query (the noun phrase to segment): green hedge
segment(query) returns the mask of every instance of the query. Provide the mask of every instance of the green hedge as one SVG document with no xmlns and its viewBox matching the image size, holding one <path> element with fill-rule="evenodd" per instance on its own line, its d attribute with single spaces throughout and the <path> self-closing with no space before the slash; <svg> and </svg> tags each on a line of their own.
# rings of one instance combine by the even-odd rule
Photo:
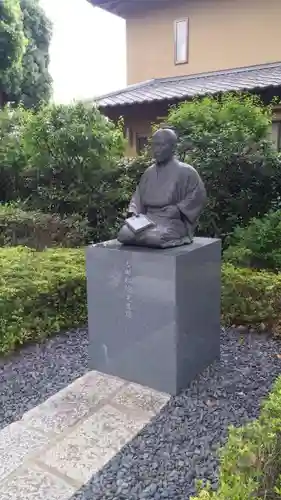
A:
<svg viewBox="0 0 281 500">
<path fill-rule="evenodd" d="M 212 492 L 210 488 L 202 489 L 197 497 L 192 497 L 193 500 L 276 500 L 281 497 L 281 376 L 276 382 L 268 400 L 264 404 L 259 419 L 239 428 L 231 427 L 228 440 L 225 446 L 221 451 L 220 462 L 220 485 L 217 492 Z"/>
<path fill-rule="evenodd" d="M 224 260 L 230 262 L 236 266 L 243 267 L 249 267 L 259 269 L 269 269 L 275 271 L 281 270 L 281 248 L 280 244 L 281 238 L 281 209 L 269 211 L 264 217 L 252 218 L 247 227 L 236 227 L 228 242 L 230 246 L 224 251 Z"/>
<path fill-rule="evenodd" d="M 88 223 L 87 218 L 77 215 L 66 217 L 62 217 L 57 214 L 46 214 L 39 211 L 26 211 L 17 206 L 6 204 L 0 205 L 0 246 L 25 246 L 39 250 L 56 246 L 71 247 L 76 247 L 84 245 L 91 240 L 92 231 Z"/>
<path fill-rule="evenodd" d="M 276 334 L 280 333 L 281 317 L 281 274 L 276 274 L 266 271 L 256 271 L 249 269 L 237 268 L 230 264 L 223 264 L 222 269 L 222 321 L 226 326 L 239 325 L 244 325 L 250 328 L 272 331 Z"/>
<path fill-rule="evenodd" d="M 86 324 L 87 315 L 85 273 L 85 258 L 83 249 L 50 249 L 40 252 L 27 248 L 18 246 L 9 248 L 0 248 L 0 353 L 9 352 L 19 345 L 32 340 L 37 340 L 59 331 Z M 222 268 L 222 321 L 226 326 L 237 325 L 245 325 L 250 327 L 266 329 L 279 333 L 281 313 L 281 275 L 267 272 L 257 272 L 247 269 L 238 269 L 228 264 L 224 264 Z"/>
<path fill-rule="evenodd" d="M 24 247 L 0 248 L 0 354 L 13 350 L 16 346 L 32 340 L 37 340 L 53 333 L 68 329 L 85 324 L 87 319 L 84 249 L 49 249 L 43 252 L 38 252 Z"/>
</svg>

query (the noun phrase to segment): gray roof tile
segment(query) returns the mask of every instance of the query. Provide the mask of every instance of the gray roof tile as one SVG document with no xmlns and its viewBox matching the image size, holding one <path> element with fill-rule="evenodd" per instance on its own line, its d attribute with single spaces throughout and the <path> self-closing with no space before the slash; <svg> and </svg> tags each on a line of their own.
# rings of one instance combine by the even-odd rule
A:
<svg viewBox="0 0 281 500">
<path fill-rule="evenodd" d="M 237 91 L 250 90 L 281 86 L 281 62 L 267 64 L 207 73 L 178 77 L 151 80 L 132 85 L 124 89 L 107 94 L 94 99 L 99 107 L 104 107 L 158 101 L 180 99 L 209 94 L 214 94 L 229 91 Z"/>
</svg>

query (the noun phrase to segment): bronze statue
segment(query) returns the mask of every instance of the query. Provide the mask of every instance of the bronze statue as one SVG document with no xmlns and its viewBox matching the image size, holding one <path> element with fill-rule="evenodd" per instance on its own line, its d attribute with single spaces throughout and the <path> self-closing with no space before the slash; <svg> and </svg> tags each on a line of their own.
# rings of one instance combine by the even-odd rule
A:
<svg viewBox="0 0 281 500">
<path fill-rule="evenodd" d="M 123 244 L 159 248 L 173 247 L 191 243 L 193 239 L 193 235 L 199 220 L 200 215 L 206 203 L 206 192 L 203 182 L 198 173 L 192 166 L 180 162 L 174 157 L 177 143 L 177 137 L 174 131 L 170 129 L 160 129 L 152 136 L 152 151 L 155 163 L 144 172 L 129 205 L 128 213 L 130 217 L 121 228 L 117 237 L 118 241 Z"/>
</svg>

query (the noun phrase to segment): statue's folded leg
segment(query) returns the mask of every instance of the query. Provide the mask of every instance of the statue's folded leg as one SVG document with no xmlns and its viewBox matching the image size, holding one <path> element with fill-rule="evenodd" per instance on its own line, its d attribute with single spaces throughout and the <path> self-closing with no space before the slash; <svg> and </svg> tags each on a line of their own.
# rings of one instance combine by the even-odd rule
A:
<svg viewBox="0 0 281 500">
<path fill-rule="evenodd" d="M 157 227 L 153 228 L 146 229 L 146 230 L 135 235 L 125 223 L 121 228 L 118 234 L 117 238 L 119 242 L 125 245 L 135 245 L 153 247 L 160 247 L 161 239 L 161 231 Z"/>
<path fill-rule="evenodd" d="M 159 248 L 161 247 L 162 235 L 163 231 L 157 226 L 156 227 L 150 228 L 149 228 L 145 231 L 139 235 L 139 244 L 149 247 L 155 248 Z"/>
<path fill-rule="evenodd" d="M 118 234 L 117 239 L 120 243 L 127 245 L 132 245 L 136 243 L 136 239 L 135 235 L 129 228 L 125 223 L 121 228 Z"/>
<path fill-rule="evenodd" d="M 159 226 L 156 226 L 152 228 L 149 228 L 142 232 L 137 234 L 133 233 L 125 223 L 120 230 L 118 234 L 117 238 L 119 242 L 125 245 L 133 245 L 149 247 L 154 248 L 163 248 L 176 246 L 188 243 L 191 243 L 184 238 L 178 238 L 171 232 L 166 229 Z"/>
<path fill-rule="evenodd" d="M 169 228 L 158 226 L 156 227 L 149 229 L 140 235 L 140 244 L 150 247 L 155 248 L 166 248 L 180 246 L 191 243 L 190 237 L 179 237 L 177 233 Z"/>
</svg>

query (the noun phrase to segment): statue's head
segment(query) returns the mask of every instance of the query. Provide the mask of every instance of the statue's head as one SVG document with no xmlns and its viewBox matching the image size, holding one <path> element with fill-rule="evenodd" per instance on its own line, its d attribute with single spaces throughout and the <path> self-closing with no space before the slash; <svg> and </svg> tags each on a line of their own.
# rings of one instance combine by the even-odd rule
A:
<svg viewBox="0 0 281 500">
<path fill-rule="evenodd" d="M 171 129 L 161 128 L 153 134 L 151 143 L 152 147 L 152 153 L 155 160 L 158 165 L 165 164 L 170 161 L 173 157 L 175 153 L 177 142 L 177 136 L 175 132 Z"/>
</svg>

